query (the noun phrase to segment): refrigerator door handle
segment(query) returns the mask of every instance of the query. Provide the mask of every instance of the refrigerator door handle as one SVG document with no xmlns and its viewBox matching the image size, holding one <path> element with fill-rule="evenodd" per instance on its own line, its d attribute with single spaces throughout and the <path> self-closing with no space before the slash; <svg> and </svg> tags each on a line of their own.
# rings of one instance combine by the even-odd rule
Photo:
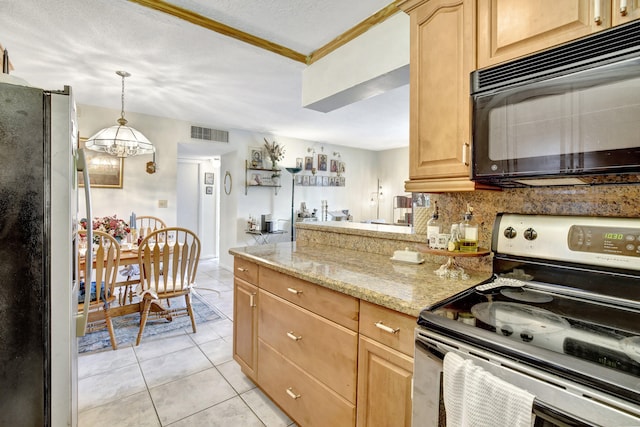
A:
<svg viewBox="0 0 640 427">
<path fill-rule="evenodd" d="M 88 316 L 91 293 L 91 281 L 93 261 L 93 254 L 92 247 L 93 237 L 92 226 L 87 226 L 87 250 L 85 256 L 85 285 L 84 308 L 82 314 L 76 314 L 76 336 L 80 337 L 85 335 L 88 321 Z M 86 212 L 88 225 L 92 223 L 92 215 L 90 179 L 86 162 L 85 153 L 83 148 L 77 149 L 77 159 L 76 163 L 77 171 L 83 174 L 85 194 Z"/>
</svg>

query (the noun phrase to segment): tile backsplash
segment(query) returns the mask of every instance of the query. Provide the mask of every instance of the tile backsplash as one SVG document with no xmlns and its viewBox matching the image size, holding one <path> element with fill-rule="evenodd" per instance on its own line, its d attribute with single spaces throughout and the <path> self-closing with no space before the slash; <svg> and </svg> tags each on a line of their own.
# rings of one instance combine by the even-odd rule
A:
<svg viewBox="0 0 640 427">
<path fill-rule="evenodd" d="M 640 185 L 569 186 L 507 189 L 500 191 L 489 191 L 485 190 L 472 192 L 430 194 L 431 206 L 437 201 L 441 218 L 445 224 L 460 222 L 469 202 L 474 209 L 474 218 L 480 229 L 480 246 L 490 248 L 491 233 L 496 213 L 503 212 L 530 214 L 604 216 L 640 217 Z"/>
</svg>

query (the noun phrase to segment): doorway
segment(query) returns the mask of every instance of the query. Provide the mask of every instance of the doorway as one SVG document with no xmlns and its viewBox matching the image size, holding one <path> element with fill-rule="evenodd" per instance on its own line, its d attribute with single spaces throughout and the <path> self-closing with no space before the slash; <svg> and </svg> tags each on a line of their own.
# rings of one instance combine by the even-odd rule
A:
<svg viewBox="0 0 640 427">
<path fill-rule="evenodd" d="M 217 204 L 219 183 L 218 176 L 219 167 L 215 167 L 215 159 L 178 159 L 176 186 L 177 192 L 177 225 L 195 231 L 201 240 L 201 258 L 212 258 L 218 256 L 217 217 L 218 208 Z M 208 180 L 205 184 L 205 173 Z M 213 175 L 213 181 L 210 180 Z"/>
</svg>

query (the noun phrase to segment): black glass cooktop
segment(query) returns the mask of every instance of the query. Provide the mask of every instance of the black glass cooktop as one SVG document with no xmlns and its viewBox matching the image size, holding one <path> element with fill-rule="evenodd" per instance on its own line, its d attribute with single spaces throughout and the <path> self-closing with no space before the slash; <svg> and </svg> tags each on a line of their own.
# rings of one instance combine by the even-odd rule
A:
<svg viewBox="0 0 640 427">
<path fill-rule="evenodd" d="M 640 312 L 630 309 L 599 302 L 586 300 L 525 286 L 521 288 L 506 287 L 480 292 L 472 289 L 427 311 L 435 314 L 495 333 L 508 339 L 562 353 L 572 355 L 614 369 L 621 370 L 640 377 Z"/>
</svg>

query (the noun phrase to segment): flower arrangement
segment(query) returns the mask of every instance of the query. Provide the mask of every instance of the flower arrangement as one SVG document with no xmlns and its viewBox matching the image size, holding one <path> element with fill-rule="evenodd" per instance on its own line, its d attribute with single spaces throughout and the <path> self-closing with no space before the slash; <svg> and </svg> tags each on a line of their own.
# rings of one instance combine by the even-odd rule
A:
<svg viewBox="0 0 640 427">
<path fill-rule="evenodd" d="M 265 144 L 265 148 L 269 156 L 272 163 L 274 170 L 277 166 L 277 162 L 284 158 L 285 150 L 284 146 L 280 146 L 276 141 L 269 143 L 264 137 Z"/>
<path fill-rule="evenodd" d="M 124 239 L 131 230 L 129 225 L 123 219 L 118 219 L 116 215 L 113 216 L 95 217 L 92 222 L 92 229 L 105 232 L 117 239 Z M 80 222 L 81 229 L 86 229 L 87 225 L 87 219 L 83 218 Z"/>
</svg>

